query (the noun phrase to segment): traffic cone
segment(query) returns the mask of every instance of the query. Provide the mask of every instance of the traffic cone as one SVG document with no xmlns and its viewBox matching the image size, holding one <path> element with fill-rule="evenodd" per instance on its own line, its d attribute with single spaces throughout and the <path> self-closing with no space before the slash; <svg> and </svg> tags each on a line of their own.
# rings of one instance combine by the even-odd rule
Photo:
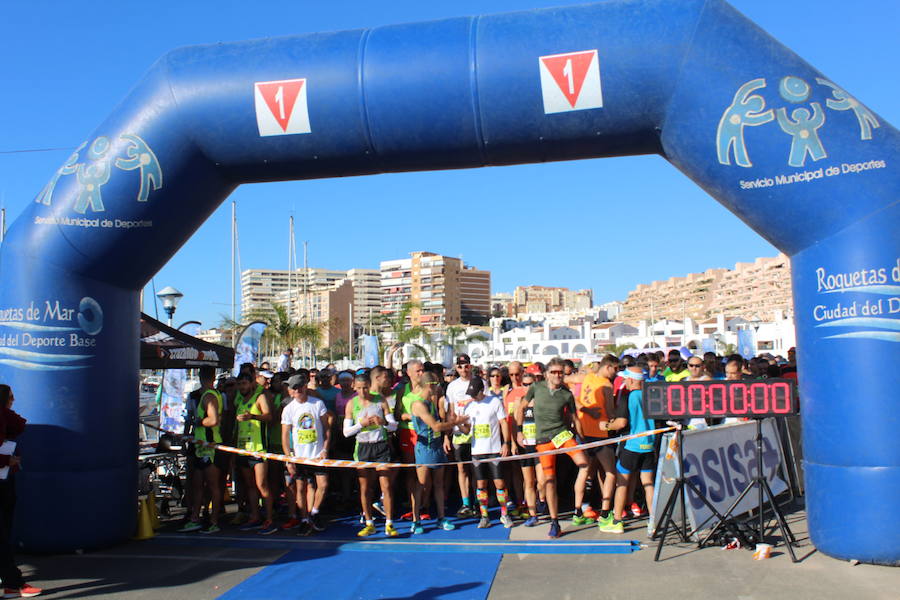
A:
<svg viewBox="0 0 900 600">
<path fill-rule="evenodd" d="M 144 540 L 153 538 L 155 535 L 152 525 L 151 520 L 150 510 L 147 503 L 147 498 L 145 497 L 139 501 L 139 510 L 137 527 L 137 531 L 134 537 L 135 540 Z"/>
<path fill-rule="evenodd" d="M 155 497 L 152 491 L 148 495 L 146 499 L 150 515 L 150 520 L 152 528 L 155 530 L 159 529 L 161 525 L 158 514 L 157 505 L 156 507 Z"/>
</svg>

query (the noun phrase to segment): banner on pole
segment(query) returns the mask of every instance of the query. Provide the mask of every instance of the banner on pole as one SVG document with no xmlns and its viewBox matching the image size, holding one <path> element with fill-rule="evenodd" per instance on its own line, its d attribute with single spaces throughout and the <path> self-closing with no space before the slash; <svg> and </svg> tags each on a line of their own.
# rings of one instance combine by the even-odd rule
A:
<svg viewBox="0 0 900 600">
<path fill-rule="evenodd" d="M 265 323 L 259 321 L 249 324 L 242 332 L 237 341 L 235 349 L 235 357 L 232 375 L 236 377 L 239 373 L 241 364 L 246 363 L 250 363 L 257 364 L 259 355 L 260 341 L 266 327 Z"/>
</svg>

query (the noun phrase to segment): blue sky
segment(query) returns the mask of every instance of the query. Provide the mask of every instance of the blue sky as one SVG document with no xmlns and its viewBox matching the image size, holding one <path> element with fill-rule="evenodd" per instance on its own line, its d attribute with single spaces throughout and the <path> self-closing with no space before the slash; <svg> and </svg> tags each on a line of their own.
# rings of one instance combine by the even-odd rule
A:
<svg viewBox="0 0 900 600">
<path fill-rule="evenodd" d="M 243 185 L 231 196 L 237 203 L 242 268 L 288 268 L 288 215 L 295 217 L 298 254 L 309 241 L 309 266 L 341 269 L 378 267 L 378 261 L 404 257 L 416 249 L 461 257 L 476 267 L 491 270 L 493 292 L 530 284 L 593 289 L 596 302 L 624 298 L 636 284 L 775 254 L 776 250 L 658 156 L 645 156 L 455 171 L 395 174 L 314 181 Z M 375 26 L 457 16 L 564 5 L 564 1 L 513 0 L 276 2 L 170 1 L 144 5 L 127 2 L 56 2 L 19 0 L 0 4 L 0 199 L 11 222 L 34 197 L 61 162 L 104 119 L 158 56 L 178 46 Z M 888 121 L 900 124 L 900 82 L 897 78 L 899 2 L 879 0 L 733 0 L 737 8 Z M 154 278 L 158 290 L 170 284 L 186 294 L 176 313 L 176 323 L 195 318 L 209 328 L 230 312 L 230 201 L 226 201 Z M 586 215 L 601 214 L 606 216 L 601 238 L 591 241 L 582 229 Z M 617 226 L 615 216 L 638 207 L 647 218 L 646 227 Z M 423 202 L 432 209 L 435 226 L 421 227 L 421 214 L 407 207 Z M 555 207 L 555 232 L 545 229 L 549 205 Z M 625 256 L 627 269 L 618 260 L 604 264 L 597 256 Z M 47 153 L 15 151 L 60 147 Z"/>
</svg>

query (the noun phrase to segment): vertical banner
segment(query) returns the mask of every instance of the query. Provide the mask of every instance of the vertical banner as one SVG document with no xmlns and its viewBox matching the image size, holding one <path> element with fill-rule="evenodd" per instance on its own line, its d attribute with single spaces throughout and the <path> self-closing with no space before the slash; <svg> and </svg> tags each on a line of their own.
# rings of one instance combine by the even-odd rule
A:
<svg viewBox="0 0 900 600">
<path fill-rule="evenodd" d="M 239 372 L 241 363 L 250 363 L 257 364 L 261 338 L 267 326 L 264 322 L 257 321 L 249 325 L 243 330 L 238 338 L 235 348 L 235 357 L 232 375 L 236 377 Z"/>
<path fill-rule="evenodd" d="M 738 353 L 744 358 L 748 360 L 757 355 L 756 338 L 754 331 L 750 329 L 740 329 L 738 332 Z"/>
<path fill-rule="evenodd" d="M 185 395 L 186 369 L 169 369 L 164 372 L 164 376 L 161 385 L 159 427 L 164 430 L 179 432 L 183 431 L 184 425 L 185 404 L 184 399 Z"/>
<path fill-rule="evenodd" d="M 363 363 L 365 368 L 371 368 L 379 364 L 379 349 L 377 336 L 367 335 L 363 337 Z"/>
<path fill-rule="evenodd" d="M 440 349 L 440 357 L 439 361 L 446 369 L 453 366 L 454 353 L 453 348 L 450 344 L 444 344 Z"/>
</svg>

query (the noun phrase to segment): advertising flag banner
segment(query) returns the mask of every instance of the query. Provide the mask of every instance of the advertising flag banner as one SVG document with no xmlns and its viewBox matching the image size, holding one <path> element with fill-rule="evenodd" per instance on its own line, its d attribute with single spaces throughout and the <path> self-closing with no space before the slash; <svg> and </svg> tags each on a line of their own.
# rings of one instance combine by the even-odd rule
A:
<svg viewBox="0 0 900 600">
<path fill-rule="evenodd" d="M 366 335 L 368 336 L 363 336 L 363 348 L 364 366 L 367 368 L 371 368 L 379 364 L 379 350 L 378 341 L 376 336 Z"/>
<path fill-rule="evenodd" d="M 261 338 L 267 326 L 265 323 L 257 321 L 247 326 L 240 335 L 235 348 L 235 355 L 232 375 L 236 377 L 239 373 L 241 364 L 246 363 L 250 363 L 257 364 Z"/>
<path fill-rule="evenodd" d="M 748 360 L 757 355 L 757 349 L 755 335 L 754 331 L 747 329 L 738 330 L 738 353 L 744 358 Z"/>
</svg>

